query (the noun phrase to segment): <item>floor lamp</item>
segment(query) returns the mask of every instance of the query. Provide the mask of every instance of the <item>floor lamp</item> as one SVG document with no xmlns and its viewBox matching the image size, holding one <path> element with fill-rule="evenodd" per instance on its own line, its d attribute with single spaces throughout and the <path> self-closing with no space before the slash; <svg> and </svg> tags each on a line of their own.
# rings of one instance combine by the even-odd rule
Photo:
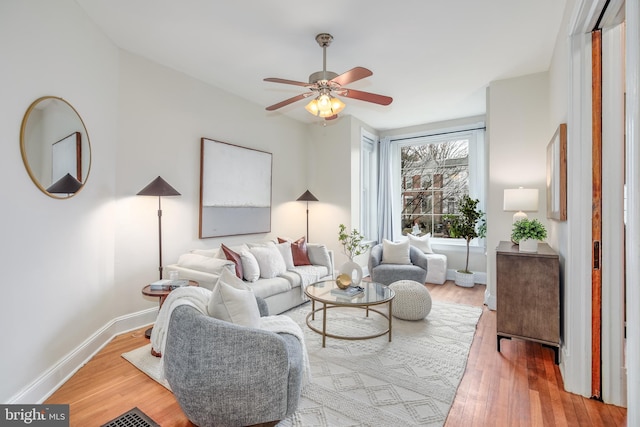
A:
<svg viewBox="0 0 640 427">
<path fill-rule="evenodd" d="M 163 276 L 162 255 L 162 239 L 161 234 L 162 230 L 161 223 L 162 212 L 161 205 L 161 196 L 178 196 L 181 194 L 159 176 L 156 178 L 136 195 L 151 196 L 158 196 L 158 218 L 159 260 L 159 277 L 161 280 Z"/>
<path fill-rule="evenodd" d="M 306 207 L 306 241 L 309 242 L 309 213 L 308 202 L 311 201 L 318 201 L 318 199 L 308 190 L 295 200 L 297 201 L 305 201 L 307 206 Z"/>
</svg>

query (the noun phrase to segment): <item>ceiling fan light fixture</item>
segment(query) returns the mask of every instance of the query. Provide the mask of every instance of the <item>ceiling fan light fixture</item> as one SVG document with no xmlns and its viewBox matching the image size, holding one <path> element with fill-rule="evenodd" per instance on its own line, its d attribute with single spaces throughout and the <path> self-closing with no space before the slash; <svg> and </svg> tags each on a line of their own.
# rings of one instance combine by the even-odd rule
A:
<svg viewBox="0 0 640 427">
<path fill-rule="evenodd" d="M 333 116 L 338 114 L 345 108 L 345 104 L 339 99 L 326 94 L 323 94 L 310 101 L 305 107 L 307 111 L 315 116 L 324 118 Z"/>
</svg>

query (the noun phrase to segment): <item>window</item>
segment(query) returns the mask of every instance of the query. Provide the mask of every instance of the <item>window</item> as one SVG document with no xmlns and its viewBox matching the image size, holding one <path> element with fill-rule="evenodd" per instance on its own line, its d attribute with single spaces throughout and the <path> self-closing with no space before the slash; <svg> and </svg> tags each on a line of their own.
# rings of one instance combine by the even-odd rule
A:
<svg viewBox="0 0 640 427">
<path fill-rule="evenodd" d="M 450 239 L 445 215 L 457 213 L 457 205 L 460 198 L 467 194 L 480 200 L 479 208 L 484 210 L 484 128 L 477 128 L 471 130 L 395 139 L 398 149 L 398 167 L 400 203 L 399 228 L 403 234 L 411 233 L 421 235 L 429 233 L 435 238 Z"/>
</svg>

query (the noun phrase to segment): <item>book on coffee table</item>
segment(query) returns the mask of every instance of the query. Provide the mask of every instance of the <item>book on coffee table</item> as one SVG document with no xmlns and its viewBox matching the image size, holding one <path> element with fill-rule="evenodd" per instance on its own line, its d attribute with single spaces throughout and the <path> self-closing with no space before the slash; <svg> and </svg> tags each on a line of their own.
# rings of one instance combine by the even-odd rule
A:
<svg viewBox="0 0 640 427">
<path fill-rule="evenodd" d="M 363 288 L 351 286 L 350 286 L 345 289 L 335 288 L 331 290 L 331 294 L 340 297 L 344 297 L 351 298 L 359 295 L 363 293 Z"/>
</svg>

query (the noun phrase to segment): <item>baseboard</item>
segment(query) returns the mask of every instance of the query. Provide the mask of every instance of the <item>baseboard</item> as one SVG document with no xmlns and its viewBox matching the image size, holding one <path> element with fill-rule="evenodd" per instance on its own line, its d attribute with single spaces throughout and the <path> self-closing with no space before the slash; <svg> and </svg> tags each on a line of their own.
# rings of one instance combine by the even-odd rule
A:
<svg viewBox="0 0 640 427">
<path fill-rule="evenodd" d="M 7 403 L 12 404 L 38 404 L 43 402 L 83 366 L 99 351 L 117 335 L 152 324 L 156 320 L 158 308 L 152 308 L 115 318 L 97 331 L 80 345 L 29 385 L 11 398 Z"/>
</svg>

